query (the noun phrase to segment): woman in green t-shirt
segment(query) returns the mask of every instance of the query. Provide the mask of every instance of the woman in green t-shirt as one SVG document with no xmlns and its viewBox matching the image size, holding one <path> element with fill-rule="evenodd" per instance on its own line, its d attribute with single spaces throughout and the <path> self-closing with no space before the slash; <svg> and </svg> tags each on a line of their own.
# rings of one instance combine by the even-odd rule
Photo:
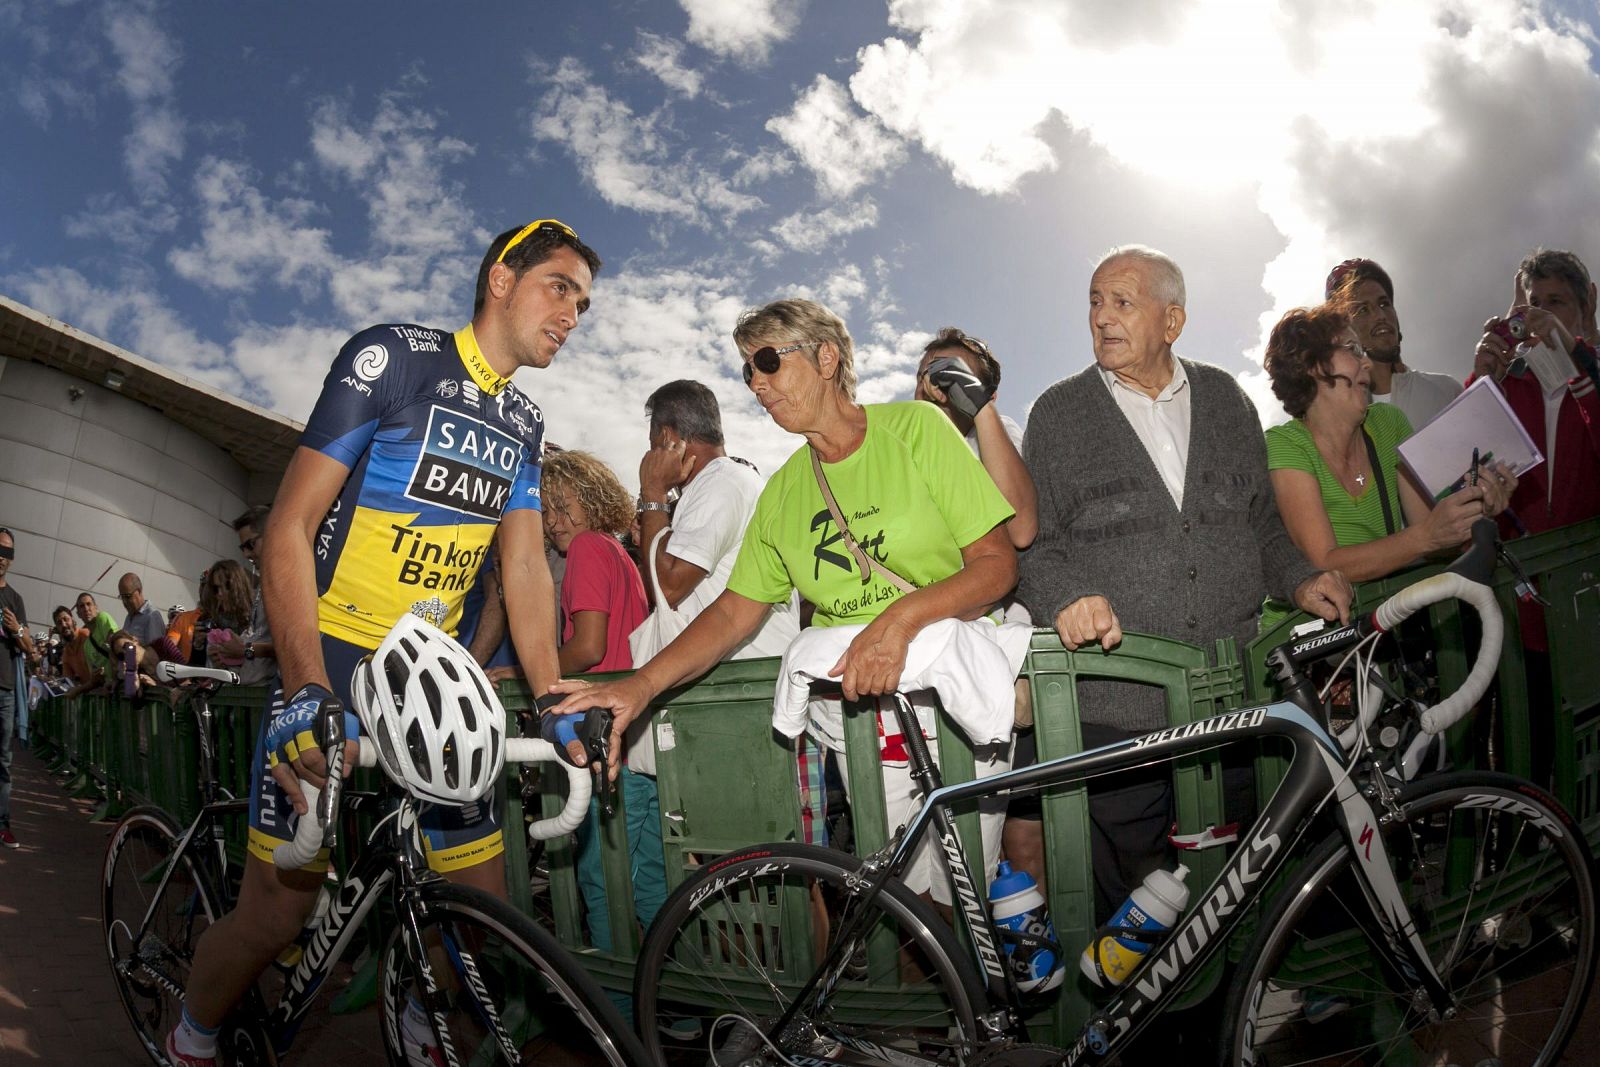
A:
<svg viewBox="0 0 1600 1067">
<path fill-rule="evenodd" d="M 1316 568 L 1341 571 L 1354 583 L 1384 577 L 1434 553 L 1457 549 L 1477 518 L 1502 512 L 1516 486 L 1516 477 L 1501 464 L 1486 464 L 1480 469 L 1478 481 L 1431 505 L 1400 471 L 1397 445 L 1413 431 L 1403 413 L 1391 405 L 1370 403 L 1369 381 L 1371 366 L 1340 308 L 1326 305 L 1288 312 L 1272 330 L 1264 361 L 1273 391 L 1293 420 L 1266 431 L 1269 470 L 1280 513 L 1293 541 Z"/>
<path fill-rule="evenodd" d="M 813 625 L 865 624 L 833 670 L 849 700 L 895 691 L 911 640 L 928 625 L 947 618 L 977 619 L 1016 585 L 1016 554 L 1004 527 L 1013 511 L 951 423 L 935 406 L 921 402 L 862 405 L 854 397 L 853 343 L 843 321 L 819 303 L 799 299 L 779 301 L 742 315 L 734 332 L 746 384 L 778 426 L 806 440 L 764 487 L 725 590 L 669 645 L 627 678 L 596 686 L 580 681 L 559 683 L 556 692 L 583 690 L 552 710 L 561 714 L 599 705 L 614 711 L 614 741 L 662 690 L 695 679 L 756 630 L 774 603 L 784 602 L 795 588 L 817 608 Z M 812 454 L 819 460 L 849 528 L 866 554 L 916 587 L 905 594 L 875 570 L 865 579 L 829 516 L 812 467 Z"/>
</svg>

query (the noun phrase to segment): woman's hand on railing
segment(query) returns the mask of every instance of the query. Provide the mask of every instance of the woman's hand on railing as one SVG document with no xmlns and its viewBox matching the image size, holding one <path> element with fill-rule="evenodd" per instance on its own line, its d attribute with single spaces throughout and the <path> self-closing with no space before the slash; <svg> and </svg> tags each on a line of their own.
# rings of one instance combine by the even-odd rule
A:
<svg viewBox="0 0 1600 1067">
<path fill-rule="evenodd" d="M 864 696 L 884 695 L 896 691 L 906 660 L 908 647 L 914 633 L 887 612 L 877 617 L 859 633 L 829 672 L 829 677 L 840 679 L 844 696 L 854 702 Z"/>
</svg>

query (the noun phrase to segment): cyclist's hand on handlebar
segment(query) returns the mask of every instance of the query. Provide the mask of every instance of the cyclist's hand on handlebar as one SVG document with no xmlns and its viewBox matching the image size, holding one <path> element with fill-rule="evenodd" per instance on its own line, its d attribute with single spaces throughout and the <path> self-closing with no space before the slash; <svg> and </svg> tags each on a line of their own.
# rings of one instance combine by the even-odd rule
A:
<svg viewBox="0 0 1600 1067">
<path fill-rule="evenodd" d="M 539 736 L 554 746 L 567 762 L 579 768 L 589 765 L 589 743 L 592 739 L 591 717 L 588 711 L 560 714 L 549 712 L 539 715 Z"/>
<path fill-rule="evenodd" d="M 608 778 L 615 780 L 620 770 L 619 756 L 624 751 L 623 734 L 629 725 L 645 712 L 655 693 L 636 675 L 599 684 L 583 679 L 563 679 L 550 686 L 551 693 L 567 695 L 563 702 L 546 710 L 545 715 L 563 715 L 579 713 L 594 707 L 606 708 L 612 712 L 613 718 L 609 751 L 614 755 L 608 766 Z"/>
<path fill-rule="evenodd" d="M 266 742 L 270 771 L 274 779 L 290 798 L 297 815 L 305 815 L 308 809 L 298 780 L 303 779 L 320 789 L 326 784 L 327 765 L 316 736 L 317 723 L 324 704 L 337 699 L 326 687 L 313 683 L 301 687 L 269 724 Z M 347 741 L 344 748 L 343 773 L 349 774 L 357 754 L 359 727 L 354 712 L 344 710 L 344 722 Z"/>
<path fill-rule="evenodd" d="M 1305 580 L 1294 591 L 1293 600 L 1296 606 L 1306 613 L 1343 624 L 1348 624 L 1354 596 L 1353 587 L 1347 578 L 1337 570 L 1321 571 Z"/>
<path fill-rule="evenodd" d="M 858 634 L 828 673 L 829 677 L 840 679 L 845 698 L 854 702 L 862 697 L 887 694 L 895 691 L 904 669 L 908 646 L 913 635 L 905 625 L 886 613 L 872 621 Z"/>
<path fill-rule="evenodd" d="M 1077 599 L 1059 612 L 1054 625 L 1065 648 L 1074 651 L 1084 644 L 1098 642 L 1102 648 L 1109 651 L 1121 643 L 1123 635 L 1120 623 L 1108 600 L 1104 596 L 1092 595 Z"/>
</svg>

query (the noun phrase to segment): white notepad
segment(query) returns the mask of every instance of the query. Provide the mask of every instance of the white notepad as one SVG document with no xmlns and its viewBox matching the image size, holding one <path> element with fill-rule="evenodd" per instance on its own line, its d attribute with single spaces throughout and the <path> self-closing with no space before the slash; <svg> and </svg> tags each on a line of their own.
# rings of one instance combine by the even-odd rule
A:
<svg viewBox="0 0 1600 1067">
<path fill-rule="evenodd" d="M 1421 428 L 1397 447 L 1410 472 L 1436 501 L 1465 485 L 1476 448 L 1481 465 L 1494 461 L 1507 464 L 1519 477 L 1545 460 L 1493 380 L 1482 376 Z"/>
</svg>

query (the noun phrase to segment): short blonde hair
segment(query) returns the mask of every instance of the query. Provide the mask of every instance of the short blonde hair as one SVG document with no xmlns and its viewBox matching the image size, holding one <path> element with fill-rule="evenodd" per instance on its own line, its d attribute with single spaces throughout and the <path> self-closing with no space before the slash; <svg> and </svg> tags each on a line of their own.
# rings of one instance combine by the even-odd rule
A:
<svg viewBox="0 0 1600 1067">
<path fill-rule="evenodd" d="M 822 305 L 810 300 L 797 298 L 776 301 L 762 307 L 747 310 L 740 315 L 732 337 L 739 348 L 769 344 L 778 347 L 799 342 L 832 342 L 839 354 L 839 361 L 833 384 L 848 398 L 854 401 L 857 378 L 853 363 L 853 341 L 842 319 Z M 817 366 L 818 360 L 815 349 L 807 349 L 807 357 Z"/>
<path fill-rule="evenodd" d="M 599 457 L 583 451 L 564 450 L 548 453 L 544 459 L 541 480 L 544 498 L 548 499 L 552 494 L 568 498 L 578 504 L 592 529 L 620 537 L 630 529 L 635 515 L 634 503 L 616 475 Z"/>
</svg>

